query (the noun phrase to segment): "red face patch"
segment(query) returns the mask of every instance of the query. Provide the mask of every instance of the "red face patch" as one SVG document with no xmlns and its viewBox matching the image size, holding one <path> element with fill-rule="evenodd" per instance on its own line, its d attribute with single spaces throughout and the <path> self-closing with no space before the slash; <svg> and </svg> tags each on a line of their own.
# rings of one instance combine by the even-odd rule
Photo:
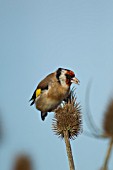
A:
<svg viewBox="0 0 113 170">
<path fill-rule="evenodd" d="M 75 78 L 75 75 L 73 71 L 69 70 L 68 70 L 66 74 L 66 84 L 70 86 L 71 84 L 71 80 L 74 76 Z"/>
<path fill-rule="evenodd" d="M 68 73 L 71 77 L 75 77 L 75 75 L 73 71 L 69 71 Z"/>
</svg>

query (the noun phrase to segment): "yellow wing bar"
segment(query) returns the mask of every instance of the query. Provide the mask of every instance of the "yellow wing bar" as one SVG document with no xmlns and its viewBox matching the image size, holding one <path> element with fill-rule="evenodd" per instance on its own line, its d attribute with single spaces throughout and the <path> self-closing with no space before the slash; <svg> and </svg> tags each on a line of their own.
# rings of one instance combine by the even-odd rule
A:
<svg viewBox="0 0 113 170">
<path fill-rule="evenodd" d="M 41 89 L 37 89 L 36 92 L 36 98 L 40 95 L 41 91 Z"/>
</svg>

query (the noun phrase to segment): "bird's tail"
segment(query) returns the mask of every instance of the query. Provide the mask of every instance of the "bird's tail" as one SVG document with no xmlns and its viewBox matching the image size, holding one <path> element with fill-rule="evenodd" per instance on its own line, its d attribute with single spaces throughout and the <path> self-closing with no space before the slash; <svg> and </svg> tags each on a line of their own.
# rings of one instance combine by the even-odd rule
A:
<svg viewBox="0 0 113 170">
<path fill-rule="evenodd" d="M 41 118 L 44 122 L 46 116 L 47 116 L 48 113 L 46 112 L 47 113 L 41 112 Z"/>
</svg>

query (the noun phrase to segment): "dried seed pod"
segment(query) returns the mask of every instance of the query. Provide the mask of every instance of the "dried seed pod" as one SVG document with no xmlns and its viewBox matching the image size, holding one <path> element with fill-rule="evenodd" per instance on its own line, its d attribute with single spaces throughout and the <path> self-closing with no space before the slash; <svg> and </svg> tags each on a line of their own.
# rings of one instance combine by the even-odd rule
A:
<svg viewBox="0 0 113 170">
<path fill-rule="evenodd" d="M 19 155 L 21 156 L 16 157 L 15 164 L 13 169 L 16 170 L 32 170 L 31 160 L 30 160 L 28 156 L 24 155 Z"/>
<path fill-rule="evenodd" d="M 106 135 L 113 138 L 113 99 L 112 99 L 109 104 L 104 116 L 103 127 L 104 130 Z"/>
<path fill-rule="evenodd" d="M 73 89 L 70 94 L 70 96 L 67 101 L 68 102 L 65 102 L 58 107 L 55 111 L 55 115 L 53 121 L 52 128 L 56 135 L 58 135 L 60 137 L 64 138 L 64 131 L 68 131 L 68 137 L 71 139 L 75 139 L 82 130 L 82 126 L 81 111 L 80 106 L 77 102 L 76 104 L 76 100 L 74 90 L 76 89 Z"/>
</svg>

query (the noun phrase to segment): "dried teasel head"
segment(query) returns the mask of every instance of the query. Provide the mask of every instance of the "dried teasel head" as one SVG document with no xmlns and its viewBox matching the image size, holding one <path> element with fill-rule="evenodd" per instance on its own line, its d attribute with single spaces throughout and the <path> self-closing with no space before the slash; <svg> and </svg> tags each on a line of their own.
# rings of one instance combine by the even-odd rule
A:
<svg viewBox="0 0 113 170">
<path fill-rule="evenodd" d="M 82 133 L 82 123 L 81 110 L 80 105 L 76 102 L 75 93 L 75 89 L 72 89 L 71 93 L 70 91 L 70 96 L 67 100 L 67 101 L 60 105 L 55 111 L 54 120 L 53 118 L 52 128 L 56 135 L 58 135 L 60 137 L 64 138 L 64 131 L 68 131 L 68 137 L 71 139 L 75 139 L 75 136 L 76 138 L 81 131 Z"/>
<path fill-rule="evenodd" d="M 29 157 L 25 155 L 20 155 L 18 156 L 17 156 L 15 161 L 14 168 L 12 169 L 17 170 L 32 170 L 32 168 L 31 161 Z"/>
<path fill-rule="evenodd" d="M 106 135 L 113 138 L 113 99 L 112 99 L 109 104 L 104 116 L 103 127 L 104 131 Z"/>
</svg>

